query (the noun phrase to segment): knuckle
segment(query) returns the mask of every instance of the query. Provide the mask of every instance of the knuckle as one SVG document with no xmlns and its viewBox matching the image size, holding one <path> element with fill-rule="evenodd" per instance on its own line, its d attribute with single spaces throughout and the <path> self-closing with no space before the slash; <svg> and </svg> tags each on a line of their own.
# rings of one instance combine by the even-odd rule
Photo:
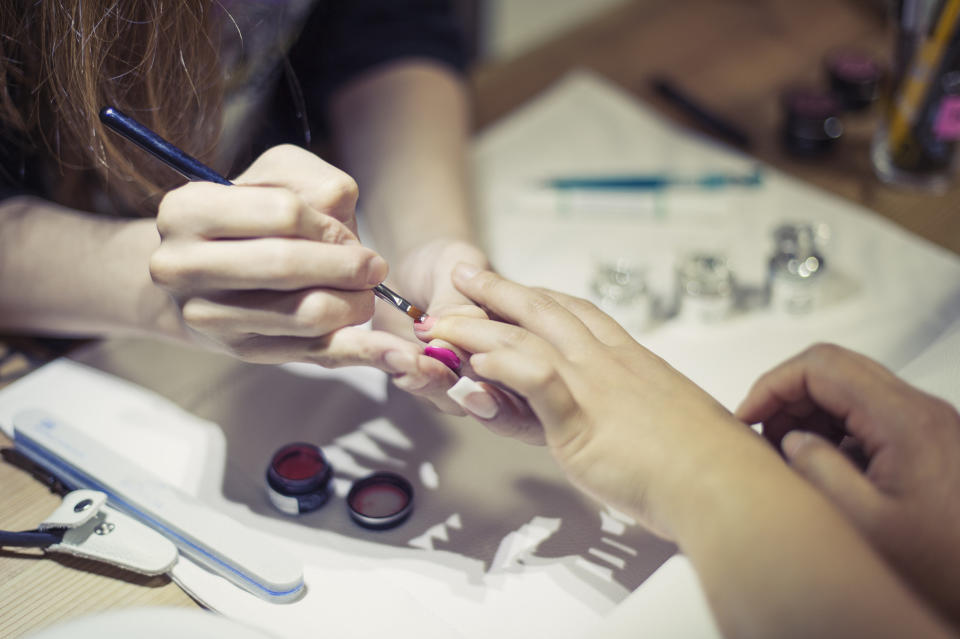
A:
<svg viewBox="0 0 960 639">
<path fill-rule="evenodd" d="M 240 360 L 255 363 L 273 363 L 272 360 L 266 357 L 265 350 L 262 345 L 260 336 L 254 335 L 249 335 L 242 338 L 230 340 L 227 345 L 231 352 Z"/>
<path fill-rule="evenodd" d="M 555 313 L 560 307 L 559 303 L 551 297 L 542 293 L 536 293 L 529 298 L 527 303 L 529 311 L 534 314 L 548 314 Z"/>
<path fill-rule="evenodd" d="M 820 362 L 827 363 L 834 362 L 842 356 L 845 350 L 835 344 L 823 342 L 819 342 L 812 345 L 804 351 L 803 356 Z"/>
<path fill-rule="evenodd" d="M 295 317 L 295 322 L 298 328 L 303 330 L 318 329 L 329 319 L 331 308 L 329 301 L 324 293 L 318 291 L 314 291 L 304 295 L 297 309 Z"/>
<path fill-rule="evenodd" d="M 337 192 L 337 199 L 346 204 L 351 206 L 355 206 L 359 198 L 359 186 L 355 179 L 347 174 L 343 173 L 339 181 Z"/>
<path fill-rule="evenodd" d="M 184 212 L 192 209 L 192 188 L 197 185 L 191 183 L 167 192 L 162 198 L 158 206 L 156 221 L 158 231 L 163 238 L 173 234 L 183 224 Z"/>
<path fill-rule="evenodd" d="M 155 284 L 165 287 L 171 286 L 177 283 L 180 279 L 180 268 L 169 252 L 162 247 L 151 255 L 149 262 L 149 271 L 152 279 Z"/>
<path fill-rule="evenodd" d="M 292 144 L 285 143 L 273 146 L 262 153 L 258 158 L 268 162 L 274 162 L 280 160 L 288 160 L 297 155 L 306 152 L 301 148 Z"/>
<path fill-rule="evenodd" d="M 559 372 L 555 367 L 544 361 L 538 361 L 531 366 L 530 377 L 531 382 L 537 387 L 542 388 L 546 388 L 553 385 L 561 380 Z"/>
<path fill-rule="evenodd" d="M 374 255 L 369 253 L 365 249 L 361 251 L 355 251 L 353 257 L 344 261 L 344 274 L 351 283 L 358 286 L 366 286 L 367 275 L 370 270 L 371 260 L 374 259 Z"/>
<path fill-rule="evenodd" d="M 214 323 L 213 317 L 206 305 L 194 299 L 190 299 L 184 303 L 181 310 L 181 314 L 184 322 L 189 326 L 193 328 L 205 328 Z"/>
<path fill-rule="evenodd" d="M 526 330 L 519 327 L 510 326 L 505 329 L 500 337 L 500 342 L 504 347 L 516 349 L 521 347 L 529 338 L 529 334 Z"/>
<path fill-rule="evenodd" d="M 299 197 L 291 191 L 281 188 L 272 189 L 269 201 L 270 213 L 274 217 L 278 232 L 291 235 L 295 234 L 299 227 L 301 216 L 301 202 Z"/>
<path fill-rule="evenodd" d="M 340 244 L 347 240 L 352 238 L 352 233 L 340 221 L 333 217 L 328 215 L 323 215 L 321 220 L 322 228 L 321 241 L 333 244 Z"/>
<path fill-rule="evenodd" d="M 956 432 L 960 423 L 960 416 L 952 404 L 940 398 L 932 396 L 925 396 L 926 410 L 918 411 L 915 427 L 923 430 L 930 434 L 938 434 L 946 436 Z"/>
<path fill-rule="evenodd" d="M 591 301 L 581 298 L 572 296 L 563 298 L 563 305 L 569 309 L 578 313 L 592 313 L 599 310 L 597 306 Z"/>
</svg>

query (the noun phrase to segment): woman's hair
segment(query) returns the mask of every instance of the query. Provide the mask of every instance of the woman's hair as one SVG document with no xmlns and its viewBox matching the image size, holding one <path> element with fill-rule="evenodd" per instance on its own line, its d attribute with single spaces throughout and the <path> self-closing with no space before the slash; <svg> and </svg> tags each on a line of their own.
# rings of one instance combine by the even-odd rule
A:
<svg viewBox="0 0 960 639">
<path fill-rule="evenodd" d="M 101 107 L 112 104 L 200 159 L 212 156 L 220 126 L 221 74 L 217 53 L 219 42 L 215 2 L 208 0 L 1 0 L 0 15 L 0 143 L 19 147 L 27 155 L 37 154 L 54 159 L 45 169 L 50 198 L 72 206 L 91 206 L 92 192 L 104 188 L 123 208 L 150 212 L 152 196 L 175 183 L 174 175 L 102 125 L 98 116 Z"/>
</svg>

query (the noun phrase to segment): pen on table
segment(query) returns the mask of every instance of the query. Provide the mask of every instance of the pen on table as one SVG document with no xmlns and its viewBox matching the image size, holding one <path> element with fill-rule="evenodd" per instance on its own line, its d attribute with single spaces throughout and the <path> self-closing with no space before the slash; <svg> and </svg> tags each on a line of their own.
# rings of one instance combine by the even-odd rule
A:
<svg viewBox="0 0 960 639">
<path fill-rule="evenodd" d="M 142 124 L 112 107 L 107 106 L 101 110 L 99 116 L 104 125 L 135 144 L 190 180 L 206 181 L 228 186 L 234 184 L 212 169 L 186 153 Z M 382 282 L 372 289 L 375 295 L 412 318 L 417 322 L 421 322 L 427 317 L 426 313 L 386 286 Z"/>
<path fill-rule="evenodd" d="M 668 80 L 664 78 L 654 78 L 652 82 L 652 86 L 658 94 L 669 101 L 690 116 L 698 123 L 717 136 L 740 148 L 749 148 L 750 144 L 749 136 L 738 127 L 709 110 Z"/>
<path fill-rule="evenodd" d="M 717 189 L 729 186 L 743 186 L 748 187 L 759 186 L 762 182 L 761 170 L 757 169 L 750 173 L 744 174 L 732 174 L 711 172 L 690 176 L 663 174 L 643 174 L 564 176 L 552 178 L 545 181 L 545 186 L 562 191 L 575 190 L 602 191 L 658 191 L 673 187 L 690 187 L 706 189 Z"/>
</svg>

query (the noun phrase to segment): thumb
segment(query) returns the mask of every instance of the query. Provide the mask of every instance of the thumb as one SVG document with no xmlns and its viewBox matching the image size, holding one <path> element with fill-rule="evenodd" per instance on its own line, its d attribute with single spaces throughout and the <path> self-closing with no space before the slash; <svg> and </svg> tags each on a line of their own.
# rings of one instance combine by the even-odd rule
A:
<svg viewBox="0 0 960 639">
<path fill-rule="evenodd" d="M 781 442 L 781 446 L 788 463 L 802 476 L 818 489 L 846 515 L 852 518 L 856 524 L 868 527 L 873 514 L 880 506 L 882 496 L 865 475 L 834 445 L 822 437 L 810 432 L 794 430 L 786 434 Z"/>
</svg>

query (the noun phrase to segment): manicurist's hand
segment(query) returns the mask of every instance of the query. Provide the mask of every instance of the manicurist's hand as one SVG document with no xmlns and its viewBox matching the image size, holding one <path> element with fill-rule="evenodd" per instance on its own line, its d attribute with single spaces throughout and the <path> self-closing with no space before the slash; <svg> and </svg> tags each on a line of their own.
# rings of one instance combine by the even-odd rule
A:
<svg viewBox="0 0 960 639">
<path fill-rule="evenodd" d="M 658 521 L 657 500 L 670 494 L 679 483 L 675 479 L 691 471 L 698 459 L 712 456 L 712 434 L 720 423 L 728 435 L 750 438 L 726 410 L 681 374 L 639 344 L 612 319 L 589 302 L 548 291 L 531 289 L 467 265 L 459 265 L 453 275 L 457 288 L 503 322 L 449 315 L 438 319 L 428 334 L 471 352 L 470 363 L 477 378 L 509 388 L 529 403 L 538 420 L 512 435 L 527 441 L 543 440 L 574 483 L 597 498 L 639 516 L 650 526 L 663 532 L 670 527 Z"/>
<path fill-rule="evenodd" d="M 747 423 L 763 422 L 765 436 L 781 448 L 790 464 L 831 499 L 849 517 L 907 581 L 960 626 L 960 420 L 960 416 L 950 404 L 915 389 L 872 360 L 834 345 L 817 345 L 770 371 L 758 380 L 735 414 Z M 845 436 L 855 438 L 869 459 L 864 473 L 833 444 Z"/>
<path fill-rule="evenodd" d="M 150 271 L 154 281 L 172 296 L 181 308 L 183 321 L 197 340 L 248 361 L 266 363 L 305 361 L 329 367 L 364 364 L 375 366 L 403 378 L 453 376 L 442 364 L 422 355 L 422 346 L 391 334 L 357 327 L 371 318 L 375 307 L 372 288 L 386 277 L 388 268 L 382 257 L 359 243 L 356 233 L 355 209 L 358 188 L 349 176 L 309 152 L 294 146 L 278 146 L 264 153 L 230 186 L 192 182 L 165 195 L 156 218 L 162 242 L 151 258 Z"/>
</svg>

